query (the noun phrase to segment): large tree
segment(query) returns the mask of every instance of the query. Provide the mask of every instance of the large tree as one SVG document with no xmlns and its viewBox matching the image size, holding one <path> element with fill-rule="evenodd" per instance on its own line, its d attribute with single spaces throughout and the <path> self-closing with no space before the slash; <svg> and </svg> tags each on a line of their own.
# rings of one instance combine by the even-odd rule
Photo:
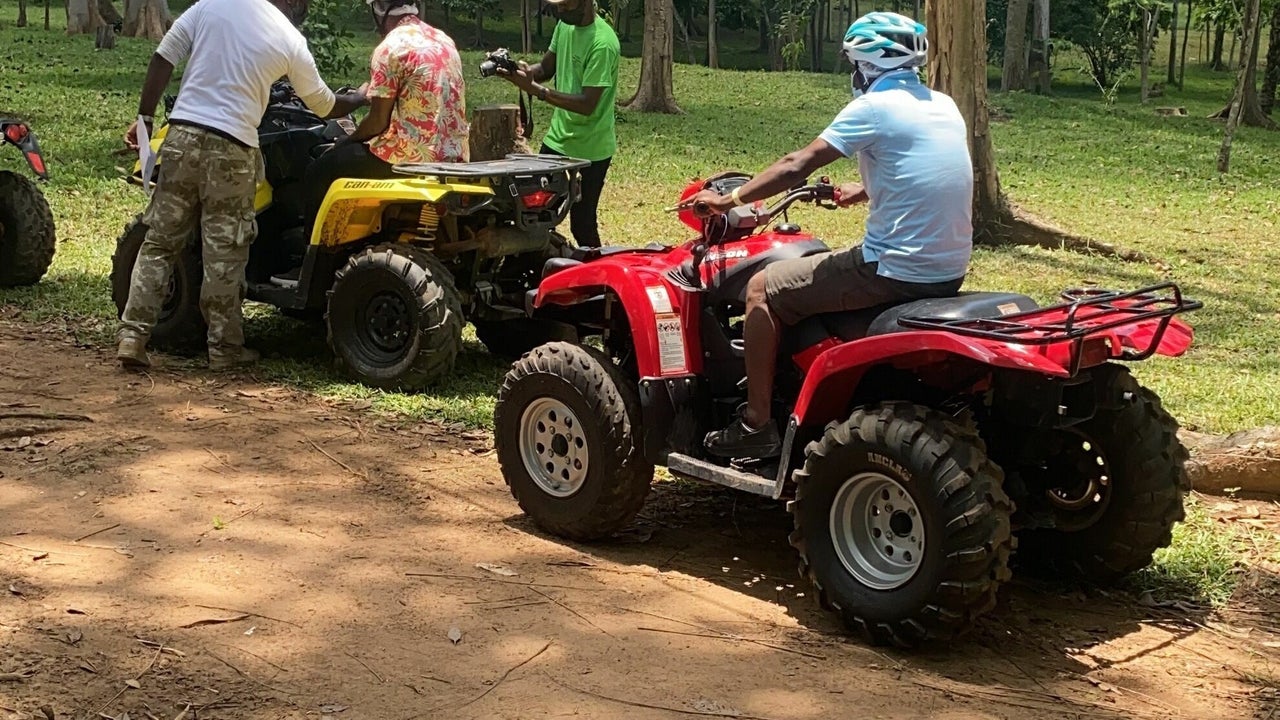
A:
<svg viewBox="0 0 1280 720">
<path fill-rule="evenodd" d="M 1248 95 L 1253 94 L 1255 104 L 1257 99 L 1253 87 L 1253 76 L 1256 63 L 1257 47 L 1260 34 L 1260 0 L 1248 0 L 1244 17 L 1244 59 L 1239 70 L 1234 96 L 1227 110 L 1227 124 L 1217 162 L 1218 173 L 1226 173 L 1229 169 L 1230 156 L 1235 130 L 1248 111 L 1247 107 Z"/>
<path fill-rule="evenodd" d="M 1276 101 L 1277 87 L 1280 83 L 1280 2 L 1275 2 L 1270 21 L 1269 49 L 1266 58 L 1266 70 L 1262 84 L 1262 89 L 1260 99 L 1260 106 L 1263 112 L 1270 115 Z"/>
<path fill-rule="evenodd" d="M 93 0 L 67 0 L 66 8 L 67 14 L 67 35 L 84 34 L 91 34 L 96 32 L 98 27 L 103 24 L 103 19 L 98 10 L 97 3 Z"/>
<path fill-rule="evenodd" d="M 1260 0 L 1248 0 L 1242 20 L 1243 38 L 1236 86 L 1230 103 L 1214 116 L 1228 119 L 1228 135 L 1223 147 L 1229 155 L 1230 138 L 1236 123 L 1254 127 L 1275 128 L 1275 123 L 1263 112 L 1256 83 L 1256 76 L 1262 30 Z"/>
<path fill-rule="evenodd" d="M 1006 13 L 1005 36 L 1001 87 L 1002 91 L 1026 90 L 1028 82 L 1027 29 L 1028 13 L 1030 6 L 1030 0 L 1009 0 Z"/>
<path fill-rule="evenodd" d="M 977 242 L 998 242 L 1007 238 L 1012 211 L 1001 191 L 989 129 L 989 119 L 986 101 L 986 68 L 985 3 L 981 0 L 928 0 L 925 10 L 925 25 L 929 28 L 931 56 L 927 70 L 930 86 L 952 97 L 965 118 L 969 131 L 969 141 L 974 169 L 974 237 Z"/>
<path fill-rule="evenodd" d="M 123 23 L 123 34 L 130 37 L 146 38 L 156 42 L 160 41 L 172 23 L 172 16 L 165 0 L 125 0 L 125 11 Z"/>
<path fill-rule="evenodd" d="M 645 19 L 640 80 L 637 92 L 623 105 L 630 109 L 647 112 L 681 113 L 673 97 L 674 9 L 672 0 L 645 0 Z"/>
</svg>

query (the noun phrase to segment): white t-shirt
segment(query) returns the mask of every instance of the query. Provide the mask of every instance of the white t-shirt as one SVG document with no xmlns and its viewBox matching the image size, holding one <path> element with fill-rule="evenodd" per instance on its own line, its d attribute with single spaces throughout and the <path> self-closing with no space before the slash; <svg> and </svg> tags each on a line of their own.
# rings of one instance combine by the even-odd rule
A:
<svg viewBox="0 0 1280 720">
<path fill-rule="evenodd" d="M 174 66 L 188 59 L 176 104 L 169 118 L 222 131 L 251 147 L 258 147 L 258 128 L 268 102 L 272 83 L 287 75 L 297 94 L 312 111 L 324 118 L 332 110 L 336 98 L 319 75 L 305 38 L 281 11 L 266 0 L 200 0 L 178 17 L 155 51 Z"/>
</svg>

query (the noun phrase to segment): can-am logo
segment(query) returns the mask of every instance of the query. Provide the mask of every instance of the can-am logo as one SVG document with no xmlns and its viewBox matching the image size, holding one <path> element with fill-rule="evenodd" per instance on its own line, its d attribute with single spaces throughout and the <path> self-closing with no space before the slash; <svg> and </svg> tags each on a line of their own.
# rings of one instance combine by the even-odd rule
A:
<svg viewBox="0 0 1280 720">
<path fill-rule="evenodd" d="M 705 257 L 704 261 L 709 263 L 721 260 L 740 259 L 748 257 L 749 253 L 745 248 L 734 249 L 717 252 L 709 252 Z"/>
</svg>

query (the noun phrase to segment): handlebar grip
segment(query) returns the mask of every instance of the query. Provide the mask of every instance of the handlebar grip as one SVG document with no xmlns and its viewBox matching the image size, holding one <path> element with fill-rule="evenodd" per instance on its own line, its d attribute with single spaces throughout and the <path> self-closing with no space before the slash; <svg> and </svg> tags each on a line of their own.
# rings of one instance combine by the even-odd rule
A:
<svg viewBox="0 0 1280 720">
<path fill-rule="evenodd" d="M 695 212 L 700 215 L 710 215 L 710 206 L 704 200 L 694 203 L 693 208 Z"/>
</svg>

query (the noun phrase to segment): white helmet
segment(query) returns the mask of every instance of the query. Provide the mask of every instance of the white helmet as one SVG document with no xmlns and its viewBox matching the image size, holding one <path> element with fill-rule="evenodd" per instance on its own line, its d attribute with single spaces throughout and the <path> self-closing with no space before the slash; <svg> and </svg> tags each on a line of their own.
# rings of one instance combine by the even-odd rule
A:
<svg viewBox="0 0 1280 720">
<path fill-rule="evenodd" d="M 856 68 L 865 63 L 883 72 L 900 68 L 917 67 L 925 64 L 928 45 L 925 25 L 898 13 L 884 12 L 872 12 L 856 20 L 847 30 L 843 43 L 843 54 Z"/>
</svg>

